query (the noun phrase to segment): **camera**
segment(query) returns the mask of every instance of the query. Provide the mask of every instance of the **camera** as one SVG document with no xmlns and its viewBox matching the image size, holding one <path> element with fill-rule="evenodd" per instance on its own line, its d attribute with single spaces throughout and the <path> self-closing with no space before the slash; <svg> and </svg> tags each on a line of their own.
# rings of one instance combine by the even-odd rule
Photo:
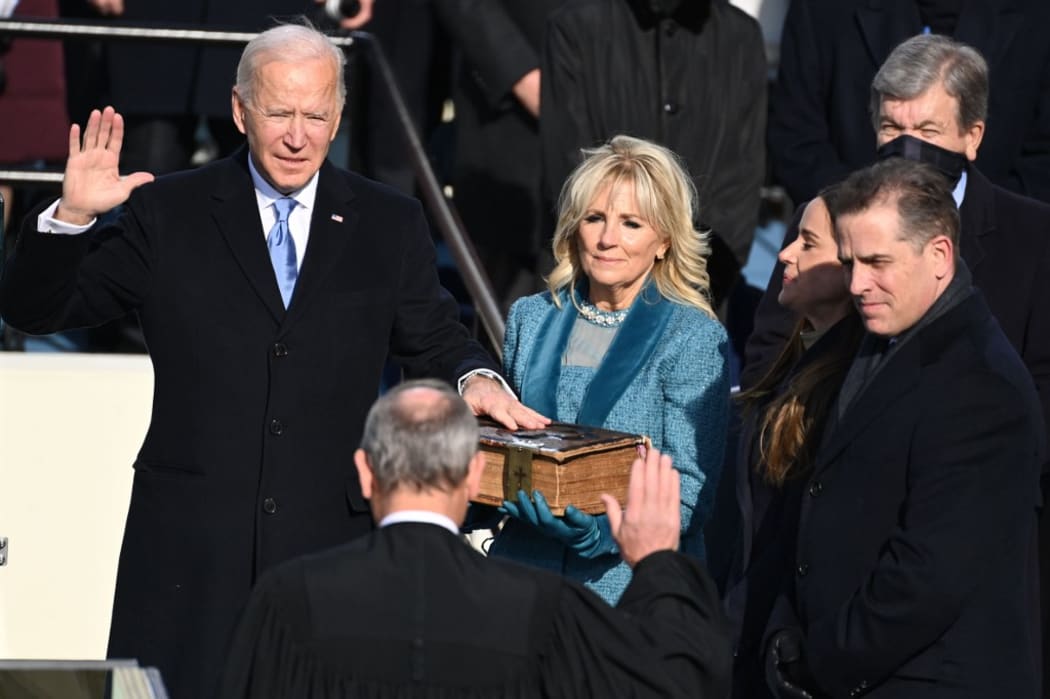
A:
<svg viewBox="0 0 1050 699">
<path fill-rule="evenodd" d="M 359 0 L 325 0 L 324 7 L 324 11 L 328 18 L 337 21 L 356 16 L 361 10 L 361 6 Z"/>
</svg>

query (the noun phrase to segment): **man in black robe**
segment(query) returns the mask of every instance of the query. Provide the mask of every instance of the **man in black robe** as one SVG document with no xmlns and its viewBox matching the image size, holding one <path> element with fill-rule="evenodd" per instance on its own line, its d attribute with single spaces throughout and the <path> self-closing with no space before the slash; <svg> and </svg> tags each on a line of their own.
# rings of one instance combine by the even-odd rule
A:
<svg viewBox="0 0 1050 699">
<path fill-rule="evenodd" d="M 259 580 L 230 653 L 222 698 L 290 696 L 565 697 L 713 697 L 727 694 L 730 663 L 728 641 L 714 586 L 698 562 L 676 552 L 679 533 L 679 482 L 669 458 L 652 450 L 632 468 L 626 512 L 609 496 L 603 497 L 622 556 L 634 568 L 634 577 L 615 610 L 578 584 L 549 573 L 482 556 L 461 541 L 457 527 L 478 487 L 485 459 L 477 450 L 479 428 L 468 407 L 455 393 L 437 381 L 405 383 L 378 400 L 369 413 L 361 445 L 353 457 L 379 529 L 370 536 L 329 551 L 290 561 Z"/>
</svg>

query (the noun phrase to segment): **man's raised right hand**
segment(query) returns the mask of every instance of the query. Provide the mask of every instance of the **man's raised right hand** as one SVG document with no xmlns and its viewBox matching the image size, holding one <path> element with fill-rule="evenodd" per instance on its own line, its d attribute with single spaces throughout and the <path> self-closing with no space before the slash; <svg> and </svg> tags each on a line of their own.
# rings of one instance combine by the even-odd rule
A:
<svg viewBox="0 0 1050 699">
<path fill-rule="evenodd" d="M 76 123 L 71 127 L 69 138 L 69 156 L 64 175 L 62 197 L 55 215 L 57 220 L 76 225 L 88 225 L 98 216 L 124 203 L 136 187 L 153 181 L 155 176 L 146 172 L 137 172 L 121 178 L 119 171 L 119 159 L 124 132 L 123 117 L 108 105 L 103 111 L 92 110 L 81 140 L 81 128 Z"/>
</svg>

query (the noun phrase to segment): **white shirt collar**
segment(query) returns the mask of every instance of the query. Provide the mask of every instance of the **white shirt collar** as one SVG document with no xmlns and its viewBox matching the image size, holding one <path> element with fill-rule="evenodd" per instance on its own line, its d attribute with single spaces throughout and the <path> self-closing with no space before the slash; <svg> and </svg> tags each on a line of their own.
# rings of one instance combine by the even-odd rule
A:
<svg viewBox="0 0 1050 699">
<path fill-rule="evenodd" d="M 260 210 L 269 209 L 277 199 L 285 197 L 294 199 L 297 203 L 297 209 L 301 209 L 307 212 L 311 212 L 315 202 L 319 175 L 319 171 L 315 173 L 305 185 L 300 189 L 288 194 L 283 194 L 278 191 L 268 182 L 262 176 L 257 170 L 250 152 L 248 160 L 250 174 L 253 182 Z"/>
<path fill-rule="evenodd" d="M 953 198 L 958 208 L 961 207 L 965 194 L 967 179 L 967 171 L 964 169 L 957 184 L 952 193 Z"/>
<path fill-rule="evenodd" d="M 451 518 L 439 513 L 427 510 L 402 510 L 387 514 L 379 523 L 380 528 L 395 524 L 408 522 L 425 523 L 440 526 L 457 535 L 459 534 L 459 528 Z"/>
</svg>

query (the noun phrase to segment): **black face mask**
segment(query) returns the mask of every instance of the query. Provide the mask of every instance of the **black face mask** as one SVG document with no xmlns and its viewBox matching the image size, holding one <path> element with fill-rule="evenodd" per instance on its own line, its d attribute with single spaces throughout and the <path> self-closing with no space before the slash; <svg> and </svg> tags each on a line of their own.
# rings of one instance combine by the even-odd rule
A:
<svg viewBox="0 0 1050 699">
<path fill-rule="evenodd" d="M 909 135 L 902 135 L 880 146 L 877 152 L 879 161 L 891 157 L 902 157 L 908 160 L 926 163 L 934 167 L 946 176 L 954 187 L 958 182 L 969 161 L 964 154 L 951 151 Z"/>
</svg>

